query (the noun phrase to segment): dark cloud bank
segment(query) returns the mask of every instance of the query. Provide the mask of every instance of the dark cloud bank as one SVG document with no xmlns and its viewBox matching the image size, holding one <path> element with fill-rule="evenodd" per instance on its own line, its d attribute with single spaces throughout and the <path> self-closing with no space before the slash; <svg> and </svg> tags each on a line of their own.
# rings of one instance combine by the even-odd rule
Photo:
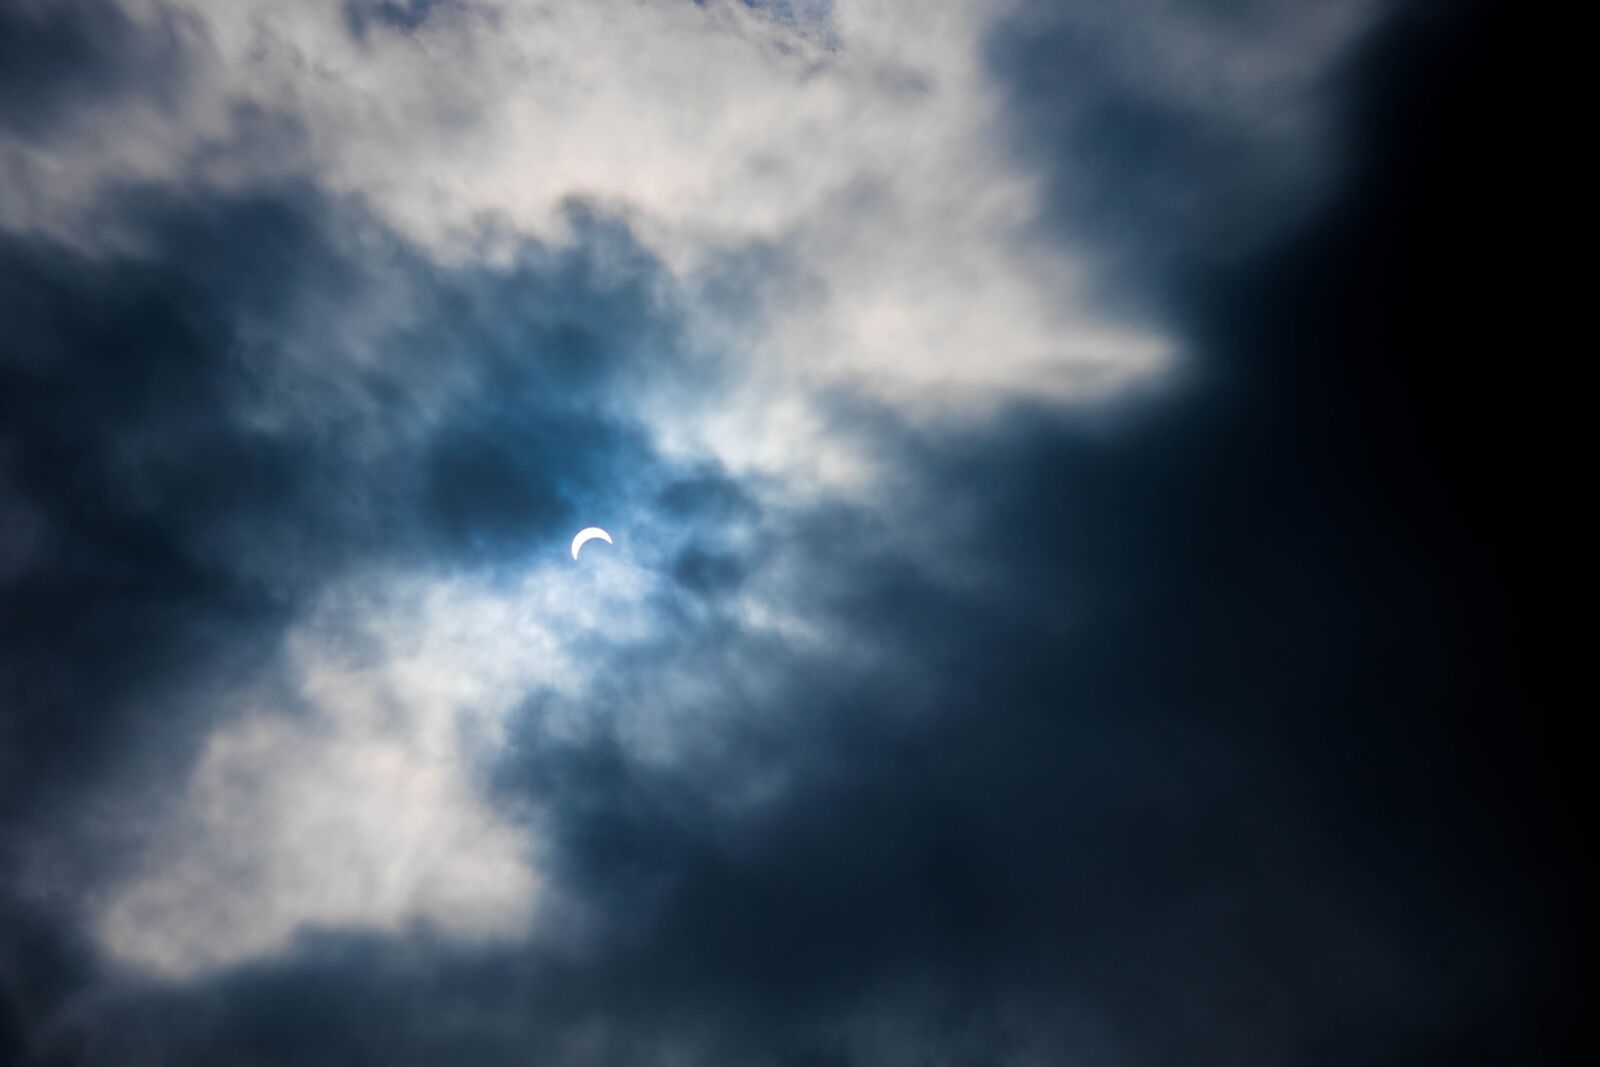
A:
<svg viewBox="0 0 1600 1067">
<path fill-rule="evenodd" d="M 23 1064 L 1349 1064 L 1555 1062 L 1575 1005 L 1572 748 L 1561 742 L 1563 638 L 1544 605 L 1568 578 L 1554 499 L 1523 475 L 1562 449 L 1560 419 L 1534 419 L 1550 378 L 1526 352 L 1538 314 L 1511 208 L 1538 185 L 1502 78 L 1519 29 L 1488 9 L 1396 18 L 1337 74 L 1352 167 L 1335 196 L 1289 238 L 1244 259 L 1159 247 L 1136 224 L 1091 235 L 1152 266 L 1139 297 L 1181 322 L 1195 355 L 1181 390 L 1080 417 L 1020 407 L 990 429 L 937 438 L 885 424 L 882 437 L 921 488 L 907 520 L 939 526 L 948 557 L 900 554 L 878 517 L 839 507 L 784 520 L 839 627 L 873 643 L 868 665 L 842 669 L 731 640 L 728 656 L 767 656 L 773 692 L 685 769 L 642 768 L 611 742 L 514 746 L 486 787 L 505 800 L 538 795 L 548 844 L 544 874 L 585 905 L 581 928 L 545 947 L 458 947 L 423 930 L 403 939 L 307 930 L 294 956 L 160 986 L 119 973 L 95 957 L 70 888 L 120 861 L 66 847 L 57 889 L 8 888 L 0 900 L 0 1061 Z M 603 404 L 608 388 L 675 336 L 659 273 L 619 225 L 591 220 L 576 253 L 528 251 L 521 267 L 451 276 L 382 241 L 378 258 L 428 309 L 396 359 L 343 379 L 293 378 L 310 416 L 288 426 L 241 419 L 259 397 L 282 396 L 289 322 L 359 298 L 371 268 L 346 254 L 361 213 L 303 187 L 220 200 L 122 194 L 150 253 L 97 258 L 14 236 L 0 244 L 0 507 L 0 805 L 5 863 L 42 838 L 91 841 L 80 799 L 119 775 L 179 776 L 215 712 L 153 713 L 206 679 L 267 656 L 297 605 L 353 561 L 386 554 L 494 567 L 532 538 L 563 536 L 582 501 L 631 471 L 653 471 L 664 510 L 705 528 L 756 505 L 724 474 L 676 469 Z M 1137 219 L 1152 182 L 1180 183 L 1189 151 L 1158 119 L 1117 127 L 1136 143 L 1079 143 L 1047 121 L 1073 52 L 1044 25 L 1024 40 L 996 33 L 995 74 L 1014 93 L 1019 143 L 1059 167 L 1097 165 L 1120 214 Z M 38 25 L 4 15 L 5 55 L 40 33 L 113 84 L 122 75 L 90 17 Z M 675 611 L 692 612 L 759 565 L 706 544 L 678 560 Z M 474 372 L 427 434 L 371 456 L 359 438 L 440 392 L 465 352 Z M 767 773 L 788 783 L 774 801 L 729 811 L 718 795 Z M 973 556 L 992 560 L 976 589 L 943 580 L 943 567 Z M 618 665 L 620 694 L 649 678 L 642 662 Z M 38 76 L 39 109 L 71 95 Z M 45 122 L 8 105 L 0 121 Z"/>
</svg>

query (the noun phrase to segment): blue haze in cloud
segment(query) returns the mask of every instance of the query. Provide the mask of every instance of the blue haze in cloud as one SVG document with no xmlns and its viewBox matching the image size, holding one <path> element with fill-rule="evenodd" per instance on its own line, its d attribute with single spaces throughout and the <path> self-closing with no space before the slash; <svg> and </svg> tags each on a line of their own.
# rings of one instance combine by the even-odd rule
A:
<svg viewBox="0 0 1600 1067">
<path fill-rule="evenodd" d="M 831 311 L 854 262 L 823 223 L 718 245 L 701 261 L 650 207 L 574 188 L 550 228 L 513 196 L 463 240 L 442 240 L 387 188 L 360 189 L 361 158 L 329 156 L 314 112 L 251 116 L 171 173 L 131 158 L 78 205 L 37 186 L 40 152 L 94 171 L 70 130 L 141 97 L 178 125 L 199 121 L 163 79 L 213 77 L 203 43 L 229 34 L 163 8 L 22 5 L 0 18 L 0 55 L 59 55 L 72 77 L 24 71 L 0 113 L 0 158 L 37 208 L 0 214 L 0 972 L 0 1062 L 31 1064 L 1040 1064 L 1556 1062 L 1576 986 L 1562 931 L 1579 899 L 1561 844 L 1573 756 L 1560 751 L 1536 593 L 1562 566 L 1524 519 L 1550 502 L 1503 475 L 1558 445 L 1551 430 L 1486 440 L 1480 419 L 1536 392 L 1486 362 L 1520 338 L 1528 293 L 1477 265 L 1525 246 L 1480 206 L 1511 175 L 1486 164 L 1482 129 L 1515 138 L 1483 77 L 1514 28 L 1492 9 L 1392 14 L 1307 79 L 1326 109 L 1260 124 L 1140 77 L 1150 54 L 1189 57 L 1192 38 L 1276 40 L 1296 24 L 1291 5 L 1138 6 L 1136 18 L 1033 3 L 1000 14 L 973 45 L 1002 106 L 994 152 L 1038 181 L 1037 217 L 1013 242 L 1091 249 L 1095 299 L 1180 336 L 1186 361 L 1171 385 L 1079 399 L 1036 388 L 1028 361 L 926 407 L 914 350 L 847 372 L 785 366 L 761 341 L 770 308 L 815 307 L 840 337 L 883 320 Z M 376 50 L 386 30 L 425 35 L 469 5 L 347 5 L 344 31 Z M 811 395 L 816 422 L 757 407 L 776 439 L 683 431 L 771 393 Z M 838 5 L 749 5 L 779 25 L 825 17 L 847 56 L 853 25 Z M 815 454 L 863 450 L 867 474 L 834 482 L 809 476 Z M 1260 172 L 1286 146 L 1324 154 L 1306 182 Z M 290 173 L 254 170 L 263 125 L 287 138 Z M 567 538 L 594 521 L 618 536 L 570 566 Z M 1213 90 L 1251 102 L 1287 83 L 1246 79 Z M 921 219 L 886 178 L 876 203 Z M 754 33 L 733 5 L 704 7 L 739 33 Z M 145 45 L 107 48 L 108 26 Z M 1218 254 L 1216 220 L 1240 240 Z"/>
</svg>

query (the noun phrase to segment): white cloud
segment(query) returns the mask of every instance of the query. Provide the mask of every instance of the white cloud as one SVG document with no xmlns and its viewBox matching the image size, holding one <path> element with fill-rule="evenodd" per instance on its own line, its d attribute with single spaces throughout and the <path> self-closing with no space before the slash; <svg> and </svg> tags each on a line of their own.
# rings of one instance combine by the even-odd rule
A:
<svg viewBox="0 0 1600 1067">
<path fill-rule="evenodd" d="M 617 525 L 617 546 L 592 547 L 574 564 L 559 544 L 512 573 L 389 572 L 354 576 L 334 587 L 290 634 L 273 682 L 239 696 L 249 707 L 210 736 L 191 776 L 164 812 L 136 870 L 104 894 L 94 927 L 107 954 L 131 966 L 178 979 L 292 949 L 298 933 L 313 927 L 400 933 L 419 924 L 456 939 L 519 938 L 535 929 L 544 886 L 538 871 L 538 798 L 513 811 L 484 791 L 483 771 L 502 755 L 509 720 L 527 731 L 520 744 L 567 746 L 603 734 L 618 739 L 639 762 L 671 765 L 708 741 L 717 714 L 748 704 L 770 680 L 689 631 L 696 619 L 666 620 L 655 599 L 669 592 L 670 562 L 681 538 L 639 513 Z M 804 652 L 824 641 L 787 588 L 796 577 L 781 566 L 724 609 L 741 641 L 771 640 Z M 623 667 L 630 653 L 639 653 L 643 669 Z"/>
<path fill-rule="evenodd" d="M 968 0 L 852 0 L 805 6 L 797 19 L 774 19 L 735 0 L 620 0 L 439 3 L 407 33 L 373 20 L 357 34 L 344 6 L 315 0 L 122 0 L 141 25 L 181 40 L 192 67 L 185 90 L 158 99 L 133 92 L 82 117 L 49 143 L 0 143 L 12 196 L 0 208 L 0 227 L 50 230 L 90 244 L 119 240 L 114 222 L 92 208 L 106 183 L 136 180 L 238 188 L 280 175 L 308 175 L 332 193 L 356 198 L 442 261 L 494 258 L 506 235 L 568 241 L 566 207 L 576 198 L 624 216 L 687 292 L 690 335 L 729 385 L 725 394 L 645 407 L 658 434 L 743 470 L 797 477 L 832 489 L 859 485 L 871 465 L 826 423 L 827 392 L 847 388 L 922 418 L 986 412 L 1017 395 L 1067 402 L 1097 399 L 1158 372 L 1178 355 L 1161 325 L 1109 317 L 1093 298 L 1094 262 L 1057 242 L 1026 239 L 1040 219 L 1039 178 L 1004 147 L 1004 99 L 985 65 L 986 33 L 1019 5 Z M 1089 41 L 1122 92 L 1138 93 L 1281 145 L 1285 170 L 1313 152 L 1305 90 L 1366 21 L 1367 0 L 1317 6 L 1258 4 L 1235 16 L 1150 0 L 1113 18 L 1091 3 L 1051 9 Z M 746 277 L 733 309 L 699 298 L 742 254 L 775 248 L 785 269 Z"/>
<path fill-rule="evenodd" d="M 468 939 L 514 935 L 526 926 L 538 880 L 524 858 L 528 846 L 519 828 L 495 816 L 473 793 L 461 752 L 421 742 L 414 723 L 385 727 L 341 719 L 350 709 L 335 702 L 318 705 L 309 720 L 262 709 L 212 736 L 182 798 L 182 807 L 148 851 L 142 872 L 112 894 L 96 925 L 102 946 L 115 958 L 174 978 L 286 950 L 303 927 L 323 927 L 394 932 L 425 923 L 445 935 Z"/>
<path fill-rule="evenodd" d="M 552 559 L 509 579 L 416 574 L 365 575 L 337 586 L 289 637 L 282 670 L 292 695 L 290 706 L 256 706 L 211 736 L 175 811 L 167 817 L 139 872 L 109 895 L 96 926 L 107 952 L 126 962 L 177 977 L 289 949 L 298 930 L 320 926 L 396 932 L 422 922 L 444 935 L 465 938 L 517 936 L 527 930 L 540 889 L 528 826 L 516 814 L 491 809 L 473 773 L 494 757 L 505 715 L 531 693 L 581 694 L 590 675 L 575 658 L 585 642 L 628 644 L 646 635 L 648 575 L 638 565 L 591 552 L 582 567 Z"/>
<path fill-rule="evenodd" d="M 547 240 L 564 239 L 563 205 L 578 197 L 626 214 L 649 245 L 689 286 L 731 254 L 761 242 L 784 247 L 807 290 L 764 294 L 769 314 L 745 331 L 709 320 L 698 324 L 735 371 L 771 377 L 793 388 L 842 383 L 909 404 L 931 392 L 958 390 L 980 402 L 998 393 L 1091 394 L 1159 367 L 1170 346 L 1159 334 L 1102 320 L 1080 294 L 1085 266 L 1061 251 L 1022 246 L 1015 237 L 1035 216 L 1035 183 L 994 144 L 1000 101 L 981 65 L 982 36 L 993 5 L 892 2 L 838 4 L 831 25 L 773 22 L 737 3 L 603 2 L 438 5 L 414 34 L 374 28 L 357 38 L 338 5 L 308 2 L 196 4 L 183 20 L 196 80 L 175 104 L 132 96 L 81 121 L 54 144 L 5 148 L 30 197 L 0 220 L 13 229 L 85 226 L 96 190 L 112 180 L 197 181 L 228 188 L 303 169 L 333 192 L 357 196 L 439 257 L 456 260 L 482 254 L 485 223 Z M 288 116 L 304 140 L 267 138 L 265 116 Z M 169 6 L 129 2 L 148 24 Z"/>
</svg>

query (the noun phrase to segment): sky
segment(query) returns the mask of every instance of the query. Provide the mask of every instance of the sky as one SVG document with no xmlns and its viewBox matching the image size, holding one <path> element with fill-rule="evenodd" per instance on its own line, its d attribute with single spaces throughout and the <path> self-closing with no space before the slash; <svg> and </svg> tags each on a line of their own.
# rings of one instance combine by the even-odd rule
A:
<svg viewBox="0 0 1600 1067">
<path fill-rule="evenodd" d="M 1563 496 L 1529 476 L 1577 449 L 1551 370 L 1532 235 L 1551 215 L 1511 64 L 1528 30 L 1489 4 L 988 0 L 9 0 L 0 19 L 0 1065 L 997 1067 L 1557 1062 L 1577 1006 L 1576 747 L 1565 734 L 1569 634 L 1545 605 L 1571 588 Z M 585 526 L 611 532 L 573 559 L 568 543 Z"/>
</svg>

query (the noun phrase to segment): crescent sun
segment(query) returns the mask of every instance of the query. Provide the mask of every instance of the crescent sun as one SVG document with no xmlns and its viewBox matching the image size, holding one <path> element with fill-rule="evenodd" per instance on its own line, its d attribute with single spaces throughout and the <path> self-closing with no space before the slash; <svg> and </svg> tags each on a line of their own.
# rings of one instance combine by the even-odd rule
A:
<svg viewBox="0 0 1600 1067">
<path fill-rule="evenodd" d="M 596 538 L 604 540 L 608 544 L 612 544 L 612 537 L 604 530 L 597 527 L 589 527 L 580 531 L 574 538 L 571 544 L 571 555 L 574 560 L 578 560 L 581 547 L 588 541 Z"/>
</svg>

